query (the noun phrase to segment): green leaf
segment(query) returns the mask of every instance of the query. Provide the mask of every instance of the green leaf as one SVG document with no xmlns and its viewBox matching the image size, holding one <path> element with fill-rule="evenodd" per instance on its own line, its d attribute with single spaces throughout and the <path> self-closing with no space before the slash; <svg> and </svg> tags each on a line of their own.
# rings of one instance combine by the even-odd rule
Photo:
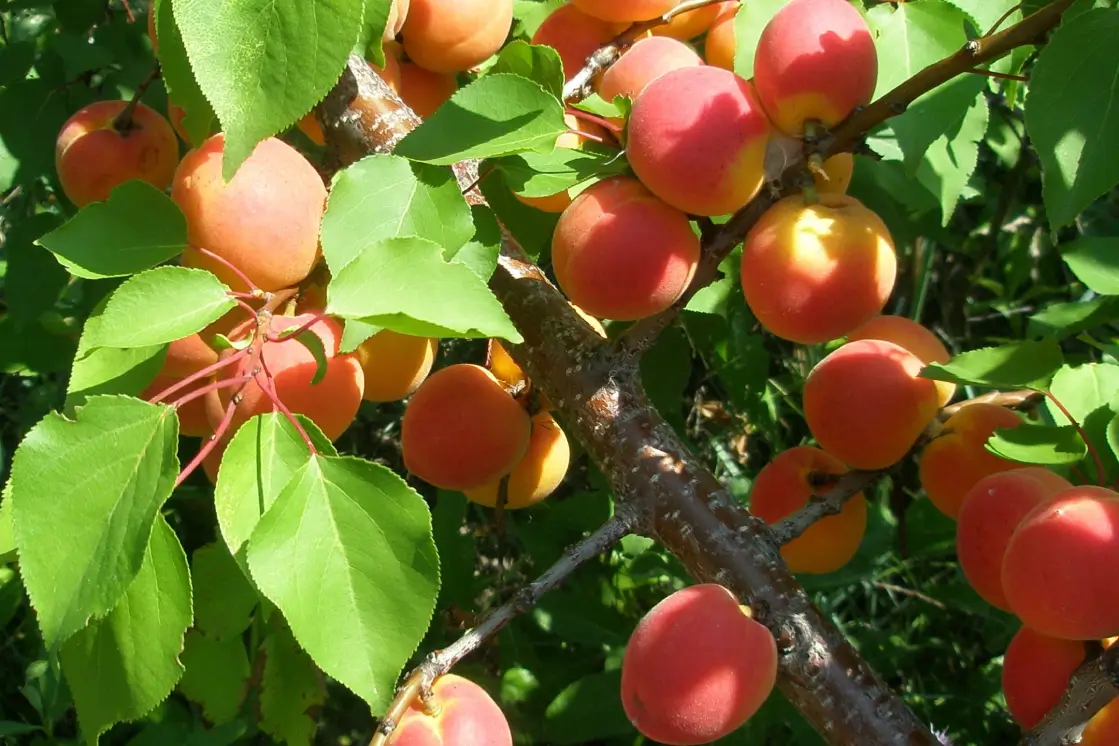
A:
<svg viewBox="0 0 1119 746">
<path fill-rule="evenodd" d="M 354 163 L 335 177 L 321 228 L 323 254 L 332 272 L 337 273 L 362 252 L 362 248 L 379 239 L 400 236 L 418 236 L 435 242 L 452 253 L 469 240 L 474 231 L 470 210 L 450 169 L 410 163 L 399 156 L 373 155 Z"/>
<path fill-rule="evenodd" d="M 0 563 L 6 563 L 15 558 L 17 551 L 12 513 L 12 502 L 9 496 L 11 483 L 6 484 L 0 499 Z"/>
<path fill-rule="evenodd" d="M 944 137 L 958 130 L 964 118 L 982 96 L 986 83 L 985 78 L 975 75 L 965 75 L 954 79 L 919 98 L 900 116 L 892 118 L 888 123 L 903 154 L 907 173 L 914 176 L 925 159 L 928 149 Z"/>
<path fill-rule="evenodd" d="M 265 661 L 260 694 L 261 729 L 278 741 L 282 741 L 291 746 L 311 746 L 317 723 L 307 712 L 325 702 L 325 692 L 322 677 L 311 659 L 299 646 L 289 629 L 280 622 L 278 615 L 273 615 L 269 633 L 264 642 Z"/>
<path fill-rule="evenodd" d="M 621 671 L 618 669 L 587 675 L 565 687 L 548 706 L 544 715 L 543 737 L 550 743 L 561 745 L 600 742 L 615 736 L 628 736 L 634 731 L 617 694 L 621 685 Z"/>
<path fill-rule="evenodd" d="M 979 145 L 985 138 L 989 116 L 989 109 L 986 97 L 981 95 L 976 98 L 959 124 L 931 145 L 917 171 L 918 180 L 934 194 L 939 195 L 942 217 L 941 226 L 948 226 L 959 200 L 967 193 L 969 183 L 978 163 Z"/>
<path fill-rule="evenodd" d="M 1020 342 L 966 352 L 953 357 L 945 364 L 930 364 L 920 373 L 923 378 L 952 382 L 962 385 L 974 385 L 998 388 L 1029 388 L 1037 390 L 1045 390 L 1054 375 L 1063 365 L 1063 357 L 1059 343 L 1053 340 Z"/>
<path fill-rule="evenodd" d="M 1029 464 L 1049 465 L 1064 465 L 1077 463 L 1087 455 L 1086 445 L 1073 425 L 1053 426 L 1026 423 L 1014 428 L 997 430 L 987 442 L 986 449 L 991 452 L 1004 458 Z"/>
<path fill-rule="evenodd" d="M 1119 9 L 1093 9 L 1063 21 L 1041 50 L 1031 73 L 1025 108 L 1027 131 L 1042 163 L 1044 201 L 1052 230 L 1071 224 L 1078 214 L 1094 200 L 1119 183 L 1119 149 L 1115 148 L 1112 135 L 1119 130 L 1119 46 L 1114 42 L 1119 36 Z"/>
<path fill-rule="evenodd" d="M 440 562 L 440 589 L 437 608 L 447 608 L 451 603 L 469 609 L 482 588 L 482 579 L 474 575 L 474 566 L 477 555 L 477 538 L 473 533 L 462 531 L 466 519 L 469 502 L 461 492 L 441 490 L 437 494 L 432 512 L 433 535 Z"/>
<path fill-rule="evenodd" d="M 1119 366 L 1112 364 L 1090 363 L 1074 367 L 1066 366 L 1061 368 L 1052 379 L 1049 389 L 1052 398 L 1045 398 L 1045 406 L 1054 422 L 1060 425 L 1070 424 L 1068 418 L 1052 399 L 1059 401 L 1083 430 L 1089 442 L 1095 445 L 1103 463 L 1109 482 L 1119 475 L 1119 461 L 1103 447 L 1108 435 L 1108 427 L 1115 413 L 1111 405 L 1119 389 Z"/>
<path fill-rule="evenodd" d="M 181 253 L 187 246 L 186 220 L 176 204 L 164 193 L 146 182 L 133 179 L 113 189 L 107 201 L 92 203 L 83 207 L 77 215 L 55 230 L 42 237 L 37 243 L 51 251 L 72 274 L 86 279 L 125 276 L 153 267 Z"/>
<path fill-rule="evenodd" d="M 876 36 L 875 42 L 879 59 L 878 76 L 874 99 L 879 98 L 926 67 L 956 52 L 966 42 L 965 15 L 961 10 L 942 0 L 922 0 L 921 2 L 878 5 L 867 14 L 868 24 Z"/>
<path fill-rule="evenodd" d="M 375 325 L 365 323 L 359 320 L 352 319 L 345 322 L 343 329 L 343 333 L 339 348 L 341 353 L 347 354 L 353 351 L 382 328 Z"/>
<path fill-rule="evenodd" d="M 586 146 L 582 148 L 557 148 L 549 153 L 527 153 L 505 157 L 494 161 L 504 173 L 507 182 L 514 192 L 526 197 L 544 197 L 553 195 L 585 182 L 627 172 L 629 167 L 626 159 L 615 150 Z"/>
<path fill-rule="evenodd" d="M 1114 237 L 1083 236 L 1061 246 L 1061 256 L 1075 276 L 1090 289 L 1103 295 L 1119 295 L 1119 238 Z"/>
<path fill-rule="evenodd" d="M 496 170 L 479 183 L 479 188 L 499 221 L 528 255 L 537 261 L 548 254 L 554 230 L 560 216 L 533 208 L 516 199 L 502 172 Z M 486 169 L 492 162 L 483 162 L 481 168 Z"/>
<path fill-rule="evenodd" d="M 384 67 L 383 35 L 386 28 L 389 14 L 394 0 L 366 0 L 362 24 L 362 30 L 354 51 L 379 67 Z"/>
<path fill-rule="evenodd" d="M 484 76 L 457 91 L 450 100 L 401 141 L 395 149 L 395 154 L 414 160 L 440 165 L 448 165 L 470 158 L 490 158 L 530 150 L 550 150 L 558 136 L 567 129 L 559 99 L 534 82 L 513 74 L 499 73 Z"/>
<path fill-rule="evenodd" d="M 66 407 L 68 412 L 84 403 L 90 396 L 117 394 L 138 395 L 152 382 L 164 364 L 168 347 L 163 344 L 139 348 L 125 349 L 98 347 L 91 341 L 97 337 L 100 324 L 100 315 L 94 315 L 87 318 L 71 372 L 67 394 Z"/>
<path fill-rule="evenodd" d="M 261 591 L 280 609 L 298 641 L 323 671 L 362 697 L 378 715 L 392 699 L 398 674 L 425 635 L 433 613 L 439 586 L 438 559 L 431 533 L 431 518 L 424 500 L 391 470 L 364 460 L 319 455 L 300 469 L 261 519 L 249 540 L 248 559 L 252 575 Z"/>
<path fill-rule="evenodd" d="M 237 716 L 248 690 L 248 679 L 251 673 L 250 665 L 243 641 L 237 636 L 221 640 L 212 639 L 193 628 L 186 636 L 182 659 L 185 671 L 179 684 L 179 689 L 185 697 L 201 705 L 205 717 L 210 723 L 219 724 L 229 722 Z"/>
<path fill-rule="evenodd" d="M 510 73 L 524 77 L 539 84 L 549 93 L 558 99 L 562 97 L 564 78 L 561 59 L 557 51 L 544 45 L 532 45 L 521 40 L 516 40 L 502 48 L 488 74 Z"/>
<path fill-rule="evenodd" d="M 951 4 L 961 9 L 973 20 L 978 33 L 985 34 L 993 28 L 995 23 L 1002 19 L 1001 29 L 1018 22 L 1023 18 L 1021 9 L 1015 10 L 1022 4 L 1015 0 L 949 0 Z"/>
<path fill-rule="evenodd" d="M 181 34 L 174 18 L 172 0 L 156 0 L 152 12 L 156 13 L 156 29 L 159 46 L 159 62 L 163 80 L 168 90 L 168 95 L 186 112 L 182 124 L 193 145 L 200 145 L 210 133 L 214 125 L 215 115 L 198 84 L 188 58 Z"/>
<path fill-rule="evenodd" d="M 316 370 L 311 382 L 313 386 L 319 384 L 327 373 L 327 356 L 325 346 L 319 336 L 309 329 L 301 329 L 301 324 L 293 324 L 279 332 L 278 338 L 282 340 L 293 338 L 302 345 L 310 352 L 316 363 Z"/>
<path fill-rule="evenodd" d="M 355 318 L 403 333 L 434 337 L 501 338 L 517 344 L 523 340 L 500 304 L 482 279 L 464 265 L 444 260 L 441 247 L 431 241 L 416 237 L 380 239 L 365 247 L 361 254 L 334 276 L 328 288 L 328 313 L 345 318 Z"/>
<path fill-rule="evenodd" d="M 26 79 L 5 88 L 0 86 L 0 192 L 7 192 L 14 185 L 27 183 L 44 175 L 54 173 L 54 145 L 59 132 L 71 112 L 53 82 L 41 79 Z"/>
<path fill-rule="evenodd" d="M 790 0 L 752 0 L 740 4 L 734 21 L 735 43 L 734 72 L 741 77 L 748 80 L 753 78 L 754 56 L 761 35 L 765 27 L 772 18 Z"/>
<path fill-rule="evenodd" d="M 62 219 L 54 213 L 40 213 L 27 218 L 15 221 L 6 235 L 3 252 L 8 264 L 3 283 L 4 299 L 8 313 L 17 326 L 22 328 L 35 321 L 46 311 L 54 306 L 60 293 L 69 280 L 69 275 L 53 256 L 42 247 L 35 244 L 36 240 L 62 223 Z"/>
<path fill-rule="evenodd" d="M 471 209 L 472 219 L 477 230 L 471 240 L 453 254 L 445 254 L 449 260 L 466 266 L 483 281 L 488 281 L 496 269 L 502 238 L 501 228 L 490 208 L 485 205 L 472 205 Z"/>
<path fill-rule="evenodd" d="M 12 466 L 11 485 L 15 530 L 24 582 L 38 617 L 45 645 L 52 649 L 86 625 L 90 617 L 101 617 L 114 608 L 139 571 L 157 513 L 171 491 L 179 470 L 177 455 L 177 421 L 171 408 L 126 397 L 92 396 L 72 422 L 52 412 L 32 429 L 17 449 Z"/>
<path fill-rule="evenodd" d="M 252 613 L 258 602 L 257 594 L 233 556 L 223 542 L 218 541 L 202 546 L 192 554 L 192 576 L 194 588 L 194 603 L 195 627 L 211 639 L 237 638 L 249 626 Z"/>
<path fill-rule="evenodd" d="M 1105 296 L 1086 301 L 1076 301 L 1065 303 L 1054 303 L 1047 306 L 1041 311 L 1030 316 L 1027 328 L 1027 336 L 1065 338 L 1104 324 L 1119 317 L 1119 298 Z"/>
<path fill-rule="evenodd" d="M 232 3 L 225 0 L 174 0 L 171 6 L 198 84 L 216 113 L 226 136 L 223 166 L 224 179 L 230 180 L 242 162 L 249 156 L 259 141 L 291 127 L 330 91 L 337 81 L 362 28 L 363 0 L 244 0 Z"/>
<path fill-rule="evenodd" d="M 157 515 L 146 546 L 141 553 L 142 564 L 120 601 L 104 619 L 96 620 L 69 639 L 61 648 L 61 663 L 75 702 L 82 730 L 90 744 L 113 723 L 135 720 L 145 715 L 168 696 L 182 675 L 183 667 L 179 660 L 185 633 L 191 622 L 191 590 L 185 555 L 175 534 L 162 516 Z"/>
</svg>

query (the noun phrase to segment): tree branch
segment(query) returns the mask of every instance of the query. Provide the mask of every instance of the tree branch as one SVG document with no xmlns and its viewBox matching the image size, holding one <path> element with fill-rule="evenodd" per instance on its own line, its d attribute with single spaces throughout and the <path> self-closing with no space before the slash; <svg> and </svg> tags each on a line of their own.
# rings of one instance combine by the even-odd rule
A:
<svg viewBox="0 0 1119 746">
<path fill-rule="evenodd" d="M 827 516 L 840 514 L 847 501 L 873 484 L 885 472 L 877 471 L 851 471 L 841 476 L 832 489 L 822 496 L 813 497 L 806 506 L 796 513 L 769 528 L 774 542 L 782 546 L 799 537 L 817 521 Z"/>
<path fill-rule="evenodd" d="M 1019 746 L 1062 746 L 1079 743 L 1083 730 L 1090 719 L 1119 695 L 1119 643 L 1090 658 L 1075 671 L 1061 702 L 1032 730 L 1024 735 Z"/>
<path fill-rule="evenodd" d="M 1044 397 L 1043 393 L 1031 390 L 1021 390 L 1006 392 L 994 391 L 944 407 L 940 412 L 939 417 L 943 422 L 966 407 L 979 403 L 989 403 L 1011 409 L 1028 410 L 1036 406 Z"/>
</svg>

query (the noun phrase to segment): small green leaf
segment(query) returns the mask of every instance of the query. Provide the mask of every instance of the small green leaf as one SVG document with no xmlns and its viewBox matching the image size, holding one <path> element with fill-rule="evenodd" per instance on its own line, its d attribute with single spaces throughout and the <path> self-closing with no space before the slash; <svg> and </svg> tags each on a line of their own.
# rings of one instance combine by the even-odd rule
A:
<svg viewBox="0 0 1119 746">
<path fill-rule="evenodd" d="M 1061 339 L 1078 334 L 1083 331 L 1099 326 L 1119 317 L 1119 298 L 1105 296 L 1086 301 L 1074 301 L 1066 303 L 1054 303 L 1047 306 L 1041 311 L 1030 316 L 1027 328 L 1027 337 L 1050 337 Z"/>
<path fill-rule="evenodd" d="M 361 33 L 357 42 L 355 52 L 364 57 L 378 67 L 384 67 L 383 36 L 394 0 L 366 0 L 365 5 Z"/>
<path fill-rule="evenodd" d="M 586 146 L 578 149 L 558 148 L 549 153 L 525 153 L 498 159 L 495 162 L 505 175 L 506 181 L 515 193 L 525 197 L 544 197 L 553 195 L 587 181 L 627 172 L 629 167 L 627 160 L 616 151 Z"/>
<path fill-rule="evenodd" d="M 169 95 L 186 113 L 182 122 L 192 145 L 200 145 L 212 131 L 215 121 L 214 111 L 200 89 L 189 61 L 182 37 L 174 18 L 172 8 L 173 0 L 156 0 L 150 12 L 156 13 L 156 31 L 159 44 L 159 60 L 162 77 Z"/>
<path fill-rule="evenodd" d="M 211 639 L 237 638 L 249 626 L 252 613 L 258 602 L 257 594 L 239 565 L 223 542 L 218 541 L 205 545 L 194 551 L 192 559 L 192 576 L 194 588 L 194 601 L 195 627 Z"/>
<path fill-rule="evenodd" d="M 1073 425 L 1053 426 L 1024 423 L 1018 427 L 997 430 L 987 442 L 986 450 L 1004 458 L 1028 464 L 1035 464 L 1051 466 L 1077 463 L 1087 455 L 1086 445 Z"/>
<path fill-rule="evenodd" d="M 480 190 L 499 221 L 528 255 L 537 261 L 548 255 L 554 230 L 560 216 L 530 207 L 516 198 L 501 171 L 496 170 L 479 183 Z M 481 169 L 489 168 L 492 161 L 482 163 Z"/>
<path fill-rule="evenodd" d="M 3 284 L 4 299 L 8 313 L 18 327 L 23 327 L 35 321 L 46 311 L 54 306 L 60 293 L 70 279 L 69 275 L 50 252 L 35 243 L 42 236 L 62 223 L 61 217 L 52 213 L 40 213 L 24 219 L 14 221 L 5 238 L 4 255 L 8 262 Z"/>
<path fill-rule="evenodd" d="M 453 254 L 447 254 L 448 260 L 465 265 L 483 281 L 488 281 L 496 269 L 502 238 L 501 228 L 489 207 L 484 205 L 475 205 L 471 207 L 472 219 L 476 229 L 473 238 Z"/>
<path fill-rule="evenodd" d="M 989 107 L 985 96 L 977 96 L 961 121 L 946 134 L 938 139 L 929 147 L 917 169 L 918 180 L 939 197 L 942 217 L 941 225 L 947 227 L 961 198 L 970 196 L 968 186 L 978 163 L 979 146 L 986 134 L 989 117 Z"/>
<path fill-rule="evenodd" d="M 561 99 L 564 79 L 561 59 L 557 51 L 545 45 L 532 45 L 520 40 L 515 40 L 501 50 L 489 74 L 509 73 L 522 76 L 539 84 L 549 93 Z"/>
<path fill-rule="evenodd" d="M 623 107 L 619 103 L 628 100 L 621 96 L 617 96 L 613 102 L 607 102 L 596 93 L 592 93 L 589 97 L 568 105 L 572 107 L 605 118 L 625 118 L 629 112 L 629 106 Z"/>
<path fill-rule="evenodd" d="M 963 353 L 952 358 L 945 364 L 930 364 L 920 373 L 923 378 L 952 382 L 962 385 L 974 385 L 998 388 L 1031 388 L 1037 390 L 1044 390 L 1053 376 L 1063 365 L 1063 356 L 1059 344 L 1054 340 L 1013 343 L 996 347 L 985 348 Z"/>
<path fill-rule="evenodd" d="M 1111 237 L 1090 237 L 1084 236 L 1060 246 L 1062 258 L 1076 277 L 1090 289 L 1103 295 L 1119 295 L 1119 238 Z"/>
<path fill-rule="evenodd" d="M 302 650 L 289 629 L 283 624 L 278 615 L 273 615 L 270 621 L 270 631 L 264 642 L 265 660 L 260 695 L 261 729 L 277 740 L 293 746 L 311 746 L 317 723 L 308 712 L 325 701 L 325 689 L 322 677 L 311 658 Z"/>
<path fill-rule="evenodd" d="M 251 669 L 243 641 L 238 635 L 222 640 L 212 639 L 193 628 L 186 636 L 182 659 L 185 671 L 179 684 L 179 689 L 185 697 L 201 705 L 204 717 L 211 723 L 218 724 L 228 722 L 236 717 L 246 696 Z"/>
<path fill-rule="evenodd" d="M 12 513 L 12 502 L 9 496 L 11 485 L 10 481 L 6 484 L 0 499 L 0 563 L 6 563 L 15 558 L 17 551 Z"/>
</svg>

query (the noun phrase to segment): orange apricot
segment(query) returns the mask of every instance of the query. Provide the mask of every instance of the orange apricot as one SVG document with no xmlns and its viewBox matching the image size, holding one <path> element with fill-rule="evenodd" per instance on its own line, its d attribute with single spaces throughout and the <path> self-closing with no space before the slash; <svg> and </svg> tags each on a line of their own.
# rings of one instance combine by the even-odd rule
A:
<svg viewBox="0 0 1119 746">
<path fill-rule="evenodd" d="M 319 257 L 319 227 L 325 207 L 326 190 L 317 171 L 296 149 L 274 137 L 261 141 L 227 184 L 222 177 L 224 134 L 216 134 L 184 157 L 175 175 L 171 195 L 186 217 L 190 247 L 183 254 L 183 264 L 210 270 L 234 290 L 247 291 L 242 281 L 224 265 L 195 250 L 201 246 L 237 267 L 262 291 L 275 291 L 295 285 L 307 277 Z"/>
<path fill-rule="evenodd" d="M 142 180 L 161 190 L 171 185 L 179 160 L 179 148 L 175 133 L 167 119 L 144 103 L 138 103 L 133 111 L 129 128 L 118 129 L 114 122 L 129 103 L 121 100 L 98 101 L 74 113 L 61 128 L 56 142 L 55 163 L 63 193 L 78 207 L 107 199 L 114 188 L 130 180 Z"/>
<path fill-rule="evenodd" d="M 199 334 L 193 334 L 170 343 L 162 370 L 164 374 L 177 378 L 184 378 L 194 374 L 212 365 L 218 361 L 218 353 L 205 342 Z"/>
<path fill-rule="evenodd" d="M 806 378 L 803 390 L 803 404 L 806 423 L 821 448 L 853 468 L 872 470 L 887 468 L 903 458 L 938 412 L 938 393 L 933 381 L 917 377 L 924 365 L 916 356 L 896 344 L 879 340 L 858 340 L 839 347 L 818 363 Z"/>
<path fill-rule="evenodd" d="M 786 196 L 768 209 L 749 232 L 745 241 L 740 272 L 745 300 L 762 327 L 780 338 L 803 344 L 819 343 L 847 335 L 881 311 L 893 290 L 898 269 L 893 239 L 883 221 L 855 198 L 845 195 L 824 194 L 812 205 L 801 195 Z"/>
<path fill-rule="evenodd" d="M 893 342 L 910 351 L 925 363 L 946 363 L 951 357 L 950 352 L 935 334 L 925 327 L 906 317 L 893 315 L 877 315 L 848 335 L 848 341 L 854 341 L 858 339 L 878 339 Z M 951 382 L 936 381 L 940 396 L 940 403 L 943 407 L 953 398 L 957 386 Z"/>
<path fill-rule="evenodd" d="M 364 372 L 364 399 L 373 402 L 390 402 L 402 399 L 415 391 L 427 377 L 431 370 L 438 348 L 438 339 L 406 335 L 385 328 L 370 337 L 355 350 Z"/>
<path fill-rule="evenodd" d="M 771 129 L 751 84 L 727 70 L 709 66 L 693 66 L 670 71 L 649 83 L 635 100 L 629 119 L 627 153 L 633 171 L 649 190 L 674 207 L 692 215 L 713 216 L 734 212 L 752 199 L 761 188 L 765 177 L 764 161 Z"/>
<path fill-rule="evenodd" d="M 572 4 L 586 14 L 614 23 L 627 23 L 650 20 L 662 16 L 677 5 L 678 0 L 572 0 Z"/>
<path fill-rule="evenodd" d="M 665 310 L 681 297 L 693 278 L 700 257 L 700 244 L 685 214 L 658 199 L 638 181 L 627 177 L 613 177 L 598 183 L 581 193 L 561 215 L 553 235 L 552 258 L 558 284 L 571 301 L 593 316 L 624 321 L 640 319 Z"/>
<path fill-rule="evenodd" d="M 1009 711 L 1023 729 L 1031 729 L 1058 703 L 1068 686 L 1070 677 L 1086 656 L 1086 648 L 1082 642 L 1060 639 L 1045 635 L 1027 626 L 1022 626 L 1012 639 L 1003 658 L 1002 687 Z"/>
<path fill-rule="evenodd" d="M 585 64 L 588 57 L 600 47 L 610 42 L 625 28 L 625 24 L 612 23 L 586 14 L 570 3 L 560 6 L 547 17 L 536 30 L 531 39 L 531 44 L 553 47 L 560 56 L 566 80 L 570 80 Z"/>
<path fill-rule="evenodd" d="M 632 724 L 648 739 L 672 746 L 712 743 L 739 728 L 760 708 L 775 686 L 777 667 L 777 647 L 770 631 L 752 618 L 728 589 L 714 584 L 700 584 L 677 591 L 656 604 L 636 626 L 625 649 L 622 664 L 621 693 L 624 709 Z"/>
<path fill-rule="evenodd" d="M 959 564 L 969 584 L 987 602 L 1005 611 L 1011 611 L 1002 587 L 1002 564 L 1010 538 L 1019 524 L 1035 507 L 1071 485 L 1067 480 L 1042 467 L 1025 467 L 996 473 L 983 478 L 967 493 L 957 517 L 958 525 L 956 541 Z"/>
<path fill-rule="evenodd" d="M 854 157 L 852 153 L 842 152 L 828 158 L 823 163 L 823 176 L 818 174 L 814 175 L 814 184 L 819 194 L 846 194 L 853 176 L 854 164 Z"/>
<path fill-rule="evenodd" d="M 622 55 L 619 60 L 607 69 L 598 82 L 597 93 L 608 102 L 620 95 L 635 100 L 650 82 L 671 70 L 702 65 L 703 61 L 695 51 L 685 43 L 669 37 L 655 36 L 641 39 Z"/>
<path fill-rule="evenodd" d="M 707 32 L 723 13 L 736 9 L 739 4 L 738 0 L 733 0 L 705 6 L 674 16 L 670 22 L 653 28 L 652 32 L 654 36 L 665 36 L 684 41 L 693 39 Z M 684 0 L 678 0 L 677 5 L 681 4 Z"/>
<path fill-rule="evenodd" d="M 1119 742 L 1119 697 L 1116 697 L 1090 719 L 1086 725 L 1081 737 L 1080 746 L 1112 746 Z"/>
<path fill-rule="evenodd" d="M 487 369 L 473 364 L 456 364 L 441 369 L 430 376 L 412 396 L 402 420 L 401 439 L 404 464 L 408 471 L 426 482 L 443 489 L 465 491 L 496 481 L 510 473 L 528 450 L 532 430 L 530 416 Z"/>
<path fill-rule="evenodd" d="M 734 71 L 734 64 L 736 49 L 735 20 L 737 12 L 737 4 L 733 7 L 727 8 L 720 12 L 708 30 L 704 43 L 704 57 L 707 64 L 730 71 Z"/>
<path fill-rule="evenodd" d="M 566 113 L 563 118 L 570 130 L 559 135 L 554 146 L 558 148 L 578 149 L 592 138 L 602 138 L 606 136 L 606 129 L 599 125 L 589 122 L 570 113 Z M 562 213 L 573 201 L 567 189 L 555 194 L 541 197 L 527 197 L 514 193 L 515 197 L 522 203 L 548 213 Z"/>
<path fill-rule="evenodd" d="M 532 431 L 528 448 L 525 454 L 508 475 L 506 509 L 517 509 L 530 507 L 549 497 L 561 484 L 566 474 L 570 461 L 570 446 L 565 433 L 549 412 L 539 412 L 532 419 Z M 473 502 L 489 507 L 496 507 L 500 484 L 499 480 L 477 488 L 464 490 L 466 497 Z"/>
<path fill-rule="evenodd" d="M 469 70 L 495 54 L 505 42 L 513 23 L 513 0 L 410 0 L 410 6 L 402 28 L 404 50 L 413 62 L 433 72 L 450 73 Z"/>
<path fill-rule="evenodd" d="M 1119 494 L 1109 489 L 1092 486 L 1078 486 L 1060 492 L 1031 511 L 1016 528 L 1008 544 L 1002 567 L 1002 583 L 1009 607 L 1023 622 L 1041 633 L 1070 640 L 1098 640 L 1119 634 L 1119 574 L 1114 571 L 1119 565 Z"/>
<path fill-rule="evenodd" d="M 1012 411 L 996 405 L 980 402 L 963 408 L 944 422 L 944 432 L 923 448 L 919 458 L 919 479 L 928 499 L 946 516 L 955 519 L 966 495 L 983 477 L 999 472 L 1019 468 L 1025 465 L 998 456 L 985 449 L 988 440 L 998 428 L 1014 428 L 1023 423 L 1021 417 Z"/>
<path fill-rule="evenodd" d="M 436 679 L 432 686 L 432 700 L 427 706 L 416 698 L 402 716 L 396 728 L 387 740 L 386 746 L 455 746 L 459 744 L 474 744 L 490 746 L 512 746 L 512 736 L 508 722 L 498 705 L 483 688 L 469 680 L 454 674 L 446 674 Z"/>
<path fill-rule="evenodd" d="M 388 16 L 385 29 L 383 33 L 383 41 L 389 41 L 393 40 L 401 33 L 404 24 L 407 18 L 410 7 L 410 0 L 393 0 Z"/>
<path fill-rule="evenodd" d="M 768 525 L 772 525 L 802 509 L 813 496 L 826 494 L 828 488 L 820 489 L 811 482 L 812 474 L 841 475 L 848 471 L 843 463 L 826 452 L 812 446 L 797 446 L 781 452 L 760 470 L 753 483 L 749 499 L 749 511 Z M 856 554 L 864 536 L 867 522 L 867 507 L 865 496 L 860 492 L 849 499 L 839 514 L 827 516 L 816 522 L 799 537 L 781 547 L 781 555 L 791 571 L 806 573 L 831 573 L 846 565 Z"/>
<path fill-rule="evenodd" d="M 777 128 L 792 136 L 802 136 L 807 120 L 816 120 L 831 129 L 858 107 L 870 102 L 877 82 L 878 58 L 872 34 L 860 12 L 848 0 L 792 0 L 776 13 L 762 31 L 755 54 L 754 79 L 760 100 Z"/>
<path fill-rule="evenodd" d="M 429 71 L 411 62 L 400 62 L 400 88 L 398 92 L 402 100 L 418 115 L 425 118 L 430 116 L 444 104 L 458 89 L 459 85 L 456 74 L 446 74 Z"/>
</svg>

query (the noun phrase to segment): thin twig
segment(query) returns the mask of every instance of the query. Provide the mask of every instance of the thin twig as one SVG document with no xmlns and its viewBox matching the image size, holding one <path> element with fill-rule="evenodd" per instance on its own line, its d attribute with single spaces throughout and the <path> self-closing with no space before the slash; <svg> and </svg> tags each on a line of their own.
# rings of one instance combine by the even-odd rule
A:
<svg viewBox="0 0 1119 746">
<path fill-rule="evenodd" d="M 1088 436 L 1082 425 L 1076 419 L 1072 414 L 1056 396 L 1050 391 L 1045 391 L 1044 394 L 1061 412 L 1067 419 L 1081 437 L 1094 461 L 1097 471 L 1097 484 L 1103 486 L 1105 479 L 1105 473 L 1103 464 L 1096 446 Z"/>
<path fill-rule="evenodd" d="M 161 69 L 158 63 L 136 89 L 131 100 L 114 120 L 113 125 L 114 130 L 125 136 L 134 129 L 133 115 L 150 85 L 161 76 Z"/>
<path fill-rule="evenodd" d="M 175 384 L 165 389 L 149 399 L 149 403 L 158 403 L 195 382 L 203 379 L 213 374 L 219 370 L 240 360 L 250 354 L 250 347 L 245 347 L 222 359 L 182 379 Z"/>
<path fill-rule="evenodd" d="M 316 312 L 312 318 L 298 327 L 290 330 L 285 330 L 278 335 L 268 332 L 266 336 L 269 342 L 281 342 L 289 340 L 299 335 L 308 330 L 316 324 L 323 321 L 328 316 L 322 312 Z"/>
<path fill-rule="evenodd" d="M 785 545 L 804 534 L 809 528 L 822 518 L 840 513 L 847 501 L 870 486 L 886 472 L 880 471 L 851 471 L 841 476 L 834 486 L 826 494 L 813 497 L 803 509 L 774 525 L 769 529 L 773 539 L 778 545 Z"/>
<path fill-rule="evenodd" d="M 262 383 L 257 375 L 257 384 L 261 389 L 271 400 L 275 408 L 279 410 L 294 427 L 307 446 L 312 457 L 317 454 L 317 449 L 306 430 L 279 396 L 275 384 L 275 380 L 269 368 L 265 357 L 262 352 L 260 360 L 262 371 L 266 379 Z"/>
<path fill-rule="evenodd" d="M 1029 78 L 1026 76 L 1008 73 L 997 72 L 995 71 L 974 68 L 966 72 L 993 78 L 1010 80 L 1022 82 L 1028 82 Z"/>
<path fill-rule="evenodd" d="M 1013 13 L 1022 8 L 1022 3 L 1019 3 L 1006 11 L 987 31 L 983 36 L 990 36 L 996 32 L 1002 25 Z"/>
<path fill-rule="evenodd" d="M 170 402 L 168 404 L 178 409 L 185 405 L 214 391 L 245 384 L 252 377 L 244 376 L 241 376 L 232 378 L 213 381 Z"/>
<path fill-rule="evenodd" d="M 919 599 L 942 610 L 946 610 L 947 606 L 943 603 L 927 595 L 913 589 L 882 582 L 875 581 L 871 583 L 872 587 L 891 593 L 895 593 Z"/>
<path fill-rule="evenodd" d="M 1019 390 L 1006 392 L 997 391 L 988 393 L 947 406 L 942 408 L 938 416 L 941 421 L 945 421 L 963 409 L 976 404 L 994 404 L 1005 408 L 1019 410 L 1032 410 L 1044 397 L 1043 393 L 1032 390 Z"/>
</svg>

